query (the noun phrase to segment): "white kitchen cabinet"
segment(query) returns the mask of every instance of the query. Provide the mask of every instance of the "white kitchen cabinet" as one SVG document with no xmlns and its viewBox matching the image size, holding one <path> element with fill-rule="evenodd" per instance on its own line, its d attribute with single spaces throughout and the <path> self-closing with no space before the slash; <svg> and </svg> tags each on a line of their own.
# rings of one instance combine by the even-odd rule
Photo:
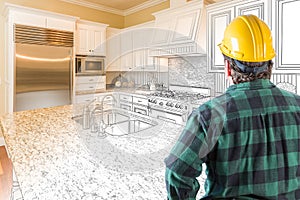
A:
<svg viewBox="0 0 300 200">
<path fill-rule="evenodd" d="M 107 58 L 108 62 L 107 71 L 156 71 L 157 67 L 154 62 L 154 58 L 149 56 L 149 47 L 152 37 L 153 26 L 154 22 L 149 22 L 131 27 L 121 30 L 116 30 L 112 34 L 113 29 L 109 29 L 108 33 L 112 35 L 108 37 L 107 48 L 108 52 Z"/>
<path fill-rule="evenodd" d="M 25 25 L 41 27 L 45 28 L 46 26 L 46 18 L 45 16 L 41 16 L 37 14 L 30 13 L 16 12 L 13 17 L 16 24 L 21 24 Z"/>
<path fill-rule="evenodd" d="M 75 29 L 75 22 L 77 18 L 77 17 L 51 13 L 51 12 L 37 10 L 35 9 L 28 8 L 12 5 L 10 5 L 9 13 L 10 11 L 11 13 L 10 17 L 12 17 L 15 24 L 19 24 L 39 27 L 53 29 L 73 32 Z"/>
<path fill-rule="evenodd" d="M 297 20 L 300 19 L 300 0 L 276 0 L 274 6 L 275 13 L 276 18 L 273 20 L 275 28 L 275 47 L 277 55 L 276 54 L 275 65 L 276 72 L 295 73 L 299 73 L 300 69 L 300 58 L 298 53 L 300 41 L 300 29 L 297 24 Z"/>
<path fill-rule="evenodd" d="M 76 95 L 74 99 L 73 97 L 73 104 L 79 104 L 83 103 L 85 104 L 89 103 L 95 99 L 96 98 L 98 97 L 94 94 L 83 94 L 81 95 Z"/>
<path fill-rule="evenodd" d="M 131 71 L 133 68 L 133 40 L 132 31 L 128 30 L 126 30 L 122 32 L 121 37 L 121 70 L 124 71 Z"/>
<path fill-rule="evenodd" d="M 133 44 L 133 70 L 136 71 L 157 71 L 157 66 L 155 62 L 155 58 L 149 55 L 149 50 L 152 38 L 153 31 L 152 24 L 147 23 L 132 30 Z"/>
<path fill-rule="evenodd" d="M 209 72 L 224 72 L 224 59 L 222 54 L 217 45 L 222 41 L 226 27 L 235 17 L 241 15 L 252 14 L 257 16 L 261 19 L 265 21 L 271 28 L 271 10 L 270 8 L 271 4 L 271 0 L 252 0 L 248 1 L 242 0 L 235 0 L 231 1 L 228 1 L 217 3 L 207 6 L 207 28 L 208 32 L 207 43 L 207 60 L 208 68 Z"/>
<path fill-rule="evenodd" d="M 132 111 L 132 96 L 133 95 L 129 94 L 120 93 L 119 96 L 119 106 L 122 110 L 123 109 L 127 110 Z"/>
<path fill-rule="evenodd" d="M 73 32 L 75 28 L 75 23 L 73 22 L 69 22 L 71 21 L 61 19 L 53 18 L 48 17 L 46 21 L 46 27 L 48 28 L 60 30 L 71 31 Z"/>
<path fill-rule="evenodd" d="M 108 27 L 107 30 L 106 51 L 107 49 L 106 56 L 106 71 L 121 71 L 121 61 L 120 57 L 121 51 L 121 29 L 113 28 Z"/>
<path fill-rule="evenodd" d="M 146 96 L 141 96 L 133 95 L 132 100 L 133 105 L 132 108 L 133 112 L 138 113 L 144 115 L 149 115 L 148 102 L 148 100 Z"/>
<path fill-rule="evenodd" d="M 85 93 L 92 93 L 106 90 L 106 76 L 76 76 L 75 81 L 75 92 L 76 94 Z"/>
<path fill-rule="evenodd" d="M 81 55 L 105 56 L 106 54 L 106 30 L 107 24 L 103 24 L 81 20 L 77 23 L 77 31 L 76 29 L 77 35 L 76 54 Z"/>
<path fill-rule="evenodd" d="M 95 98 L 98 103 L 102 101 L 102 99 L 106 105 L 109 104 L 113 105 L 114 101 L 113 97 L 107 95 L 111 95 L 116 96 L 113 93 L 109 92 L 104 92 L 102 93 L 85 94 L 77 95 L 75 96 L 74 101 L 73 103 L 78 104 L 85 103 L 85 104 L 89 103 L 94 100 L 95 100 Z M 105 97 L 104 101 L 103 99 Z"/>
</svg>

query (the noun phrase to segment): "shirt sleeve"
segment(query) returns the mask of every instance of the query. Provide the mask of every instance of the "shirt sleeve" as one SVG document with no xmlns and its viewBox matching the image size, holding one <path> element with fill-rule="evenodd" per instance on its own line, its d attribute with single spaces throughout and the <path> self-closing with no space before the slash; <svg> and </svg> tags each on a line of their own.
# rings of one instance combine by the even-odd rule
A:
<svg viewBox="0 0 300 200">
<path fill-rule="evenodd" d="M 196 178 L 201 175 L 203 162 L 205 162 L 206 158 L 207 147 L 205 139 L 205 131 L 202 126 L 201 119 L 198 113 L 193 112 L 189 117 L 185 127 L 178 140 L 172 149 L 169 155 L 165 160 L 166 168 L 165 176 L 167 193 L 168 193 L 168 200 L 176 200 L 178 199 L 183 200 L 191 200 L 195 199 L 200 186 Z"/>
</svg>

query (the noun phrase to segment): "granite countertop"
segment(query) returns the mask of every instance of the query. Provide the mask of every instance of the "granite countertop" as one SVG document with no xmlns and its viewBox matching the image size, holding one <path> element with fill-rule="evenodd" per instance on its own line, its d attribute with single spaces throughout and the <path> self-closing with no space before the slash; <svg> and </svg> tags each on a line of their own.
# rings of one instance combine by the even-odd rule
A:
<svg viewBox="0 0 300 200">
<path fill-rule="evenodd" d="M 154 127 L 145 131 L 123 136 L 108 136 L 102 139 L 95 133 L 85 130 L 71 118 L 81 109 L 74 105 L 64 106 L 18 112 L 1 116 L 1 125 L 8 152 L 12 160 L 15 172 L 24 200 L 43 199 L 73 199 L 88 200 L 108 199 L 153 200 L 166 199 L 165 182 L 164 177 L 165 167 L 163 160 L 167 155 L 181 132 L 183 126 L 161 121 Z M 199 179 L 201 186 L 199 197 L 203 195 L 204 173 Z"/>
<path fill-rule="evenodd" d="M 76 95 L 95 94 L 103 93 L 114 92 L 121 92 L 135 94 L 139 94 L 146 95 L 156 92 L 156 91 L 147 90 L 143 90 L 134 88 L 108 88 L 105 90 L 99 90 L 93 91 L 95 90 L 89 91 L 78 91 L 77 90 Z"/>
</svg>

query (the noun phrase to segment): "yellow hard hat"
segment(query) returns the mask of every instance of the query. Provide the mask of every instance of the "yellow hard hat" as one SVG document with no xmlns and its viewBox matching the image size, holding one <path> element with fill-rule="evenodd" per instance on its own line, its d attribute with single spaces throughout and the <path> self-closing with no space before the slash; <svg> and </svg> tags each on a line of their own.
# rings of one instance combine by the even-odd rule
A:
<svg viewBox="0 0 300 200">
<path fill-rule="evenodd" d="M 261 20 L 257 17 L 253 15 L 242 15 L 234 19 L 226 28 L 224 34 L 224 38 L 221 44 L 218 45 L 223 54 L 231 58 L 242 61 L 251 62 L 261 62 L 270 60 L 275 57 L 275 52 L 273 48 L 272 41 L 272 35 L 270 30 L 268 26 Z"/>
</svg>

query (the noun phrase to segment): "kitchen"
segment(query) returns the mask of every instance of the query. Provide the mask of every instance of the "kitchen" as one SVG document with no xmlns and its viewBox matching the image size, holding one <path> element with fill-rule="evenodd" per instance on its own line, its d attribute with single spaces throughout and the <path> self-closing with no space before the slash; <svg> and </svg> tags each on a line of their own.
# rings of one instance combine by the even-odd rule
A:
<svg viewBox="0 0 300 200">
<path fill-rule="evenodd" d="M 163 1 L 155 11 L 150 13 L 151 20 L 139 17 L 139 13 L 126 15 L 124 24 L 110 22 L 106 19 L 113 18 L 106 13 L 95 15 L 95 11 L 89 16 L 80 12 L 71 11 L 63 11 L 59 8 L 51 7 L 47 9 L 41 5 L 25 5 L 27 6 L 49 11 L 45 12 L 38 10 L 31 11 L 47 15 L 47 26 L 60 24 L 53 20 L 53 12 L 67 14 L 72 16 L 59 16 L 60 20 L 64 21 L 63 29 L 77 30 L 81 27 L 80 31 L 81 35 L 89 35 L 93 32 L 98 33 L 97 37 L 98 41 L 104 38 L 108 40 L 97 48 L 100 57 L 105 58 L 106 65 L 105 76 L 92 76 L 85 78 L 84 73 L 76 75 L 76 69 L 74 64 L 72 103 L 75 105 L 89 102 L 96 98 L 100 101 L 107 92 L 116 96 L 116 102 L 122 109 L 132 111 L 135 115 L 147 116 L 151 115 L 164 122 L 178 125 L 182 124 L 193 107 L 206 100 L 211 96 L 215 96 L 223 92 L 228 86 L 222 72 L 222 60 L 215 47 L 219 41 L 215 41 L 223 30 L 224 26 L 234 13 L 255 13 L 269 22 L 272 26 L 277 43 L 277 48 L 290 51 L 289 56 L 293 54 L 291 42 L 286 46 L 279 41 L 290 39 L 285 34 L 279 35 L 282 24 L 278 23 L 272 15 L 277 15 L 289 22 L 289 15 L 284 17 L 278 10 L 282 7 L 290 10 L 300 4 L 298 2 L 285 4 L 285 1 L 252 1 L 248 4 L 242 1 L 227 1 L 206 6 L 206 11 L 200 12 L 200 8 L 196 7 L 196 12 L 191 12 L 190 8 L 182 8 L 184 4 L 203 6 L 200 2 L 175 1 L 167 2 Z M 271 81 L 284 88 L 298 93 L 298 76 L 299 60 L 281 56 L 276 61 L 276 73 Z M 13 73 L 5 67 L 1 76 L 1 93 L 4 97 L 1 107 L 3 114 L 14 112 L 14 95 L 10 77 Z M 73 53 L 73 63 L 77 63 L 76 55 L 94 54 L 90 40 L 82 48 L 77 46 L 82 40 L 75 35 L 75 45 L 76 49 Z M 12 34 L 7 34 L 11 40 L 6 41 L 4 46 L 8 47 L 8 55 L 0 62 L 5 62 L 4 66 L 12 66 L 12 52 Z M 182 31 L 181 27 L 188 28 L 194 27 L 195 18 L 199 25 L 201 36 L 207 33 L 207 37 L 195 37 L 196 31 Z M 173 24 L 180 34 L 175 34 L 173 38 L 175 42 L 171 44 L 172 39 L 169 35 L 167 24 Z M 172 12 L 177 14 L 181 12 L 191 14 L 181 16 L 186 18 L 169 23 L 172 16 Z M 73 106 L 69 114 L 73 115 L 82 110 L 82 106 Z M 162 28 L 167 28 L 168 31 L 158 31 L 154 35 L 152 31 L 155 26 Z M 12 13 L 17 12 L 24 9 L 17 6 L 10 5 Z M 61 1 L 54 1 L 59 5 L 63 6 L 67 5 L 71 8 L 78 7 Z M 186 42 L 189 38 L 198 39 L 199 48 L 192 42 Z M 103 16 L 102 21 L 98 19 L 96 23 L 91 23 L 93 16 Z M 15 20 L 26 20 L 27 12 Z M 12 22 L 13 18 L 2 19 L 2 23 Z M 19 120 L 27 117 L 21 113 L 15 118 Z M 183 46 L 180 40 L 185 40 L 183 41 L 191 46 Z M 55 110 L 54 113 L 64 116 L 62 112 Z M 264 12 L 268 8 L 272 8 L 273 12 Z M 5 128 L 9 127 L 9 120 L 5 122 Z M 96 24 L 98 28 L 85 29 L 85 27 L 94 27 Z M 111 99 L 107 98 L 105 103 L 110 104 Z M 36 113 L 40 116 L 47 115 L 46 113 Z M 26 178 L 19 173 L 17 177 Z M 154 48 L 149 49 L 149 42 Z M 7 1 L 12 4 L 18 1 Z M 75 21 L 81 24 L 76 27 Z M 7 140 L 13 141 L 8 135 Z M 153 38 L 156 44 L 151 43 Z M 89 55 L 88 59 L 95 58 Z M 282 51 L 277 53 L 282 56 Z M 209 24 L 216 26 L 205 26 Z M 18 166 L 17 160 L 14 164 Z M 56 140 L 63 143 L 64 141 Z"/>
</svg>

